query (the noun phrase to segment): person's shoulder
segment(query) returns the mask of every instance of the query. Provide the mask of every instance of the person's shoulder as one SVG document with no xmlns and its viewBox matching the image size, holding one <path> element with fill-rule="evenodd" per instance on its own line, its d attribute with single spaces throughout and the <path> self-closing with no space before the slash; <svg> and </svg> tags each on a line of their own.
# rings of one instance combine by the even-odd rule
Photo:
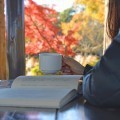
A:
<svg viewBox="0 0 120 120">
<path fill-rule="evenodd" d="M 120 30 L 118 34 L 114 39 L 114 40 L 120 43 Z"/>
</svg>

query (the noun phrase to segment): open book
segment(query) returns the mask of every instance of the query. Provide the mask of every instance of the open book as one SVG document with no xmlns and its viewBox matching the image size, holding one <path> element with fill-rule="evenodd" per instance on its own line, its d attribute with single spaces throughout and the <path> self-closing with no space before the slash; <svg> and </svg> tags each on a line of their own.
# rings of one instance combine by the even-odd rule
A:
<svg viewBox="0 0 120 120">
<path fill-rule="evenodd" d="M 78 82 L 81 77 L 81 75 L 46 75 L 44 76 L 20 76 L 16 78 L 13 82 L 11 86 L 11 88 L 0 89 L 0 106 L 6 106 L 25 107 L 32 107 L 49 108 L 58 108 L 62 107 L 69 102 L 75 98 L 78 94 L 77 92 Z"/>
</svg>

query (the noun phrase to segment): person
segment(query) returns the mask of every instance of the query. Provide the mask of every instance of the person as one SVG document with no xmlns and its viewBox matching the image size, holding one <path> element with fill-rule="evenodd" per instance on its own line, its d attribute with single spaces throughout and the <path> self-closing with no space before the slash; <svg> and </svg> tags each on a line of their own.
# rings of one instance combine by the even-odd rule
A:
<svg viewBox="0 0 120 120">
<path fill-rule="evenodd" d="M 65 73 L 70 74 L 72 71 L 72 74 L 83 74 L 83 81 L 82 85 L 83 93 L 84 98 L 90 103 L 97 106 L 116 107 L 120 106 L 120 52 L 120 34 L 119 30 L 120 26 L 120 0 L 110 0 L 109 5 L 108 21 L 107 26 L 109 29 L 109 31 L 107 31 L 108 35 L 112 38 L 112 41 L 110 45 L 103 56 L 102 56 L 100 60 L 95 66 L 91 68 L 90 66 L 85 67 L 83 66 L 73 59 L 69 57 L 63 57 L 63 62 L 64 64 L 63 69 L 63 73 Z M 67 67 L 64 66 L 66 65 Z"/>
</svg>

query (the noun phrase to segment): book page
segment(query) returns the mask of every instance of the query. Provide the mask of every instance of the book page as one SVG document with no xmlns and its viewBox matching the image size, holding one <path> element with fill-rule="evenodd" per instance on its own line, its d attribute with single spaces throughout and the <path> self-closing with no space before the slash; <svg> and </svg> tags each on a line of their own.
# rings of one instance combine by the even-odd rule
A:
<svg viewBox="0 0 120 120">
<path fill-rule="evenodd" d="M 68 89 L 57 89 L 53 88 L 49 89 L 45 88 L 33 89 L 30 88 L 26 89 L 22 88 L 24 89 L 14 88 L 7 88 L 5 89 L 1 89 L 0 92 L 0 106 L 8 106 L 25 107 L 32 107 L 49 108 L 59 108 L 60 106 L 60 102 L 65 96 L 66 95 L 72 90 Z"/>
<path fill-rule="evenodd" d="M 77 89 L 78 85 L 78 80 L 83 76 L 79 75 L 46 75 L 42 76 L 23 76 L 17 77 L 14 81 L 12 85 L 12 88 L 66 88 Z"/>
</svg>

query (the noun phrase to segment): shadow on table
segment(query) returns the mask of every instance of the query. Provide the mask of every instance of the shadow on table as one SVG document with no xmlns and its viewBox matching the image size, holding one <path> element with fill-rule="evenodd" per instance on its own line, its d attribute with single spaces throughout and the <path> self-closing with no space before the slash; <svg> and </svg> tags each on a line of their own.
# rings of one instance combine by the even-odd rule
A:
<svg viewBox="0 0 120 120">
<path fill-rule="evenodd" d="M 92 105 L 87 102 L 84 104 L 84 111 L 86 118 L 86 120 L 120 120 L 120 108 L 109 108 L 97 107 Z"/>
<path fill-rule="evenodd" d="M 88 103 L 84 100 L 85 99 L 81 97 L 80 99 L 77 99 L 68 104 L 62 108 L 63 109 L 58 110 L 58 119 L 56 120 L 120 120 L 120 108 L 103 108 L 94 106 Z"/>
</svg>

